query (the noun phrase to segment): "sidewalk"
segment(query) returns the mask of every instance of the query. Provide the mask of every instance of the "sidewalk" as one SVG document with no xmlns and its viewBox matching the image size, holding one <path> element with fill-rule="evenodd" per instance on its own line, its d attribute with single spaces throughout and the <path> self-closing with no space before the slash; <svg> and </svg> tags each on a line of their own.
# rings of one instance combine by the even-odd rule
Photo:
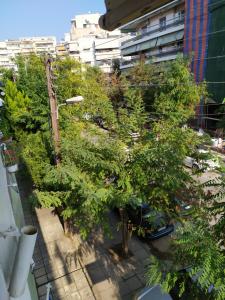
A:
<svg viewBox="0 0 225 300">
<path fill-rule="evenodd" d="M 113 232 L 114 239 L 109 239 L 105 237 L 100 229 L 91 235 L 88 241 L 82 241 L 79 234 L 75 234 L 73 240 L 64 236 L 63 230 L 60 222 L 57 216 L 53 214 L 53 209 L 37 209 L 32 213 L 28 203 L 23 200 L 25 219 L 26 223 L 33 224 L 38 227 L 39 232 L 34 255 L 35 266 L 34 273 L 38 289 L 39 299 L 43 300 L 46 299 L 46 285 L 49 281 L 52 286 L 52 291 L 53 299 L 68 300 L 76 299 L 85 300 L 102 300 L 121 299 L 125 300 L 132 299 L 137 290 L 145 286 L 145 281 L 144 276 L 148 260 L 150 256 L 149 246 L 132 236 L 130 243 L 130 249 L 133 254 L 130 258 L 119 262 L 113 261 L 112 257 L 107 249 L 121 242 L 120 234 L 115 229 L 116 217 L 112 214 L 109 216 Z"/>
</svg>

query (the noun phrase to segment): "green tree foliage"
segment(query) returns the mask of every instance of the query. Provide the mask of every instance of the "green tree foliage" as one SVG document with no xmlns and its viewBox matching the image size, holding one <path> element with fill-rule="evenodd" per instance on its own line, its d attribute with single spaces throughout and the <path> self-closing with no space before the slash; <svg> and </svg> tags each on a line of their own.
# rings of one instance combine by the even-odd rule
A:
<svg viewBox="0 0 225 300">
<path fill-rule="evenodd" d="M 5 128 L 5 131 L 8 136 L 11 132 L 12 133 L 17 137 L 20 131 L 26 129 L 29 123 L 29 119 L 31 118 L 30 113 L 30 108 L 31 102 L 29 98 L 24 93 L 24 92 L 19 91 L 15 83 L 11 81 L 7 80 L 5 86 L 4 109 L 2 114 L 2 118 L 3 128 Z"/>
<path fill-rule="evenodd" d="M 195 299 L 213 299 L 220 300 L 224 299 L 225 291 L 224 277 L 225 263 L 225 256 L 221 248 L 215 240 L 215 236 L 208 222 L 201 218 L 190 222 L 186 222 L 183 227 L 179 227 L 176 233 L 176 238 L 173 243 L 173 255 L 170 262 L 166 263 L 155 259 L 152 260 L 150 268 L 147 275 L 149 284 L 161 284 L 164 290 L 168 292 L 176 285 L 181 296 L 184 292 L 197 295 Z M 191 293 L 189 292 L 190 287 L 194 291 Z M 184 271 L 180 271 L 185 268 L 187 269 Z"/>
<path fill-rule="evenodd" d="M 177 249 L 183 252 L 182 257 L 188 261 L 192 261 L 196 264 L 191 268 L 195 274 L 201 269 L 208 268 L 199 281 L 204 291 L 208 287 L 208 283 L 204 285 L 204 279 L 211 269 L 216 268 L 209 278 L 218 286 L 221 278 L 218 268 L 219 263 L 223 263 L 220 253 L 219 240 L 215 236 L 224 223 L 220 222 L 217 227 L 203 226 L 198 222 L 187 224 L 178 217 L 173 199 L 177 192 L 185 193 L 186 198 L 196 203 L 196 212 L 200 211 L 205 216 L 204 211 L 199 208 L 200 200 L 208 199 L 204 192 L 204 187 L 197 184 L 183 166 L 185 156 L 196 151 L 196 147 L 205 141 L 192 130 L 183 127 L 195 113 L 195 107 L 205 93 L 205 85 L 196 85 L 185 61 L 180 60 L 159 66 L 141 64 L 126 75 L 114 75 L 109 84 L 99 69 L 84 66 L 68 57 L 64 60 L 57 59 L 53 65 L 53 80 L 59 103 L 63 103 L 67 99 L 80 94 L 85 98 L 84 102 L 71 106 L 60 107 L 60 124 L 62 161 L 57 168 L 53 162 L 53 152 L 48 124 L 49 108 L 44 62 L 43 58 L 32 55 L 28 57 L 17 57 L 18 73 L 15 83 L 10 82 L 6 96 L 10 104 L 6 109 L 6 115 L 13 120 L 14 131 L 21 131 L 19 140 L 22 144 L 22 156 L 36 187 L 35 194 L 40 204 L 46 207 L 57 207 L 64 219 L 78 225 L 83 236 L 87 236 L 94 226 L 99 224 L 108 230 L 107 211 L 114 206 L 120 209 L 123 226 L 124 249 L 128 251 L 128 219 L 126 213 L 126 205 L 132 201 L 136 203 L 148 203 L 157 210 L 162 210 L 174 219 L 178 218 L 185 225 L 175 241 Z M 178 272 L 171 269 L 162 271 L 159 261 L 149 269 L 149 283 L 162 283 L 165 288 L 170 289 L 178 279 Z M 209 205 L 214 216 L 220 207 L 215 201 Z M 209 255 L 204 258 L 203 252 L 199 252 L 200 246 L 210 250 Z M 205 237 L 204 243 L 197 244 L 197 240 L 203 232 Z M 177 251 L 174 260 L 184 264 L 179 259 L 179 251 Z M 20 101 L 21 109 L 17 110 L 16 102 Z M 181 291 L 185 288 L 183 280 L 180 285 Z M 216 242 L 215 247 L 210 242 L 211 237 Z M 187 241 L 195 244 L 189 247 Z M 221 204 L 219 214 L 223 213 Z M 208 229 L 208 234 L 202 231 Z"/>
<path fill-rule="evenodd" d="M 47 206 L 57 206 L 63 208 L 62 215 L 65 219 L 72 219 L 75 224 L 79 226 L 81 233 L 85 236 L 92 230 L 95 225 L 99 224 L 106 228 L 107 227 L 106 214 L 113 199 L 114 191 L 112 187 L 109 183 L 111 179 L 112 174 L 116 175 L 120 173 L 120 164 L 125 158 L 125 153 L 121 150 L 123 145 L 109 137 L 108 133 L 90 124 L 85 124 L 77 121 L 72 123 L 72 121 L 63 134 L 61 147 L 61 151 L 63 159 L 59 167 L 51 166 L 45 176 L 41 190 L 38 194 L 41 203 Z"/>
<path fill-rule="evenodd" d="M 50 138 L 49 133 L 43 133 L 42 131 L 38 131 L 40 132 L 27 134 L 28 133 L 23 133 L 20 137 L 21 152 L 22 162 L 25 163 L 27 169 L 31 177 L 34 184 L 37 188 L 41 189 L 43 184 L 43 180 L 49 167 L 51 163 L 52 158 L 51 151 L 51 147 L 49 142 Z"/>
<path fill-rule="evenodd" d="M 24 92 L 31 100 L 31 104 L 32 118 L 29 125 L 30 129 L 34 131 L 39 130 L 49 130 L 49 104 L 47 87 L 45 69 L 45 58 L 34 54 L 30 54 L 29 56 L 25 56 L 19 55 L 16 60 L 18 71 L 16 78 L 16 83 L 19 90 Z"/>
</svg>

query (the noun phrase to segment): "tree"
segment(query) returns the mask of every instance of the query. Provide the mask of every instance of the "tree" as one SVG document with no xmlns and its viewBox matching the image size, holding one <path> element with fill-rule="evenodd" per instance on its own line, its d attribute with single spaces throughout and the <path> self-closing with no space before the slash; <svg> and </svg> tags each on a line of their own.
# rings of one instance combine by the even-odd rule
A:
<svg viewBox="0 0 225 300">
<path fill-rule="evenodd" d="M 212 228 L 204 218 L 205 214 L 199 218 L 191 220 L 191 222 L 187 222 L 177 230 L 175 238 L 172 245 L 173 256 L 168 264 L 155 259 L 151 260 L 151 266 L 148 271 L 147 277 L 149 285 L 156 284 L 161 284 L 164 290 L 168 292 L 172 290 L 176 286 L 178 289 L 180 297 L 186 292 L 193 290 L 190 294 L 195 296 L 195 299 L 213 299 L 220 300 L 224 299 L 225 291 L 224 277 L 225 263 L 225 258 L 224 251 L 216 240 L 215 235 Z M 187 271 L 181 271 L 185 269 Z"/>
<path fill-rule="evenodd" d="M 40 204 L 46 207 L 60 207 L 63 219 L 78 226 L 83 236 L 87 236 L 90 231 L 95 225 L 100 224 L 107 230 L 108 226 L 106 215 L 107 211 L 113 207 L 120 209 L 122 224 L 123 249 L 125 257 L 128 253 L 128 241 L 131 228 L 126 211 L 127 204 L 131 202 L 137 203 L 147 203 L 157 210 L 162 210 L 174 218 L 178 218 L 173 199 L 177 191 L 189 191 L 192 199 L 196 199 L 201 194 L 202 190 L 183 167 L 183 160 L 188 153 L 196 152 L 196 147 L 204 140 L 198 137 L 194 131 L 183 127 L 194 114 L 194 109 L 204 91 L 204 87 L 196 85 L 188 69 L 187 63 L 179 60 L 160 67 L 140 65 L 124 78 L 124 75 L 118 76 L 112 91 L 99 69 L 83 66 L 79 63 L 68 58 L 64 60 L 57 60 L 54 64 L 54 81 L 59 103 L 63 103 L 65 99 L 78 95 L 82 95 L 86 101 L 78 105 L 69 107 L 63 107 L 60 112 L 61 145 L 62 161 L 59 167 L 54 166 L 52 156 L 52 148 L 47 122 L 49 112 L 44 70 L 43 60 L 33 56 L 28 59 L 23 57 L 18 61 L 19 73 L 16 84 L 19 91 L 29 96 L 30 102 L 31 124 L 32 132 L 27 128 L 23 128 L 20 141 L 25 143 L 22 149 L 22 154 L 36 187 L 35 193 Z M 101 125 L 97 120 L 101 119 Z"/>
<path fill-rule="evenodd" d="M 32 120 L 29 125 L 30 129 L 34 132 L 38 130 L 47 131 L 49 130 L 49 103 L 47 87 L 45 69 L 45 56 L 38 56 L 34 54 L 31 54 L 27 56 L 19 55 L 16 59 L 16 63 L 18 68 L 18 72 L 16 78 L 16 83 L 19 90 L 24 92 L 31 100 L 30 104 L 32 113 Z"/>
<path fill-rule="evenodd" d="M 29 126 L 29 120 L 31 119 L 30 110 L 30 106 L 31 102 L 29 98 L 22 92 L 18 90 L 16 85 L 13 81 L 6 80 L 4 91 L 5 89 L 4 105 L 1 123 L 2 121 L 3 130 L 6 135 L 13 134 L 18 137 L 21 131 L 25 129 Z"/>
</svg>

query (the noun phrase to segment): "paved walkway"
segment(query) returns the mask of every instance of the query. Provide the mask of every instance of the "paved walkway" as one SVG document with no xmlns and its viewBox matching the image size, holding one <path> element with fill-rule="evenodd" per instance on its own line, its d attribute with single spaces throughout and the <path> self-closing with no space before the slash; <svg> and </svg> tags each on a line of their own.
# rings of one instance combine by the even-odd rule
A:
<svg viewBox="0 0 225 300">
<path fill-rule="evenodd" d="M 39 234 L 34 254 L 35 266 L 34 273 L 38 289 L 39 299 L 44 300 L 46 295 L 46 285 L 49 281 L 52 286 L 52 291 L 53 299 L 70 299 L 91 300 L 132 299 L 136 291 L 145 285 L 144 275 L 149 255 L 149 247 L 133 237 L 130 243 L 130 249 L 134 255 L 128 259 L 118 262 L 113 261 L 108 249 L 114 245 L 120 242 L 120 235 L 116 232 L 113 240 L 109 239 L 105 239 L 101 231 L 95 232 L 91 238 L 87 241 L 82 241 L 77 233 L 72 240 L 64 236 L 63 230 L 58 218 L 51 209 L 36 209 L 36 216 L 25 209 L 25 219 L 27 223 L 36 225 L 39 229 Z M 114 216 L 110 216 L 113 224 L 115 221 Z"/>
<path fill-rule="evenodd" d="M 39 231 L 38 238 L 34 254 L 35 267 L 34 272 L 38 289 L 39 299 L 43 300 L 46 299 L 46 285 L 49 281 L 52 286 L 52 293 L 53 299 L 68 300 L 78 299 L 81 300 L 109 300 L 114 299 L 131 300 L 136 292 L 145 285 L 145 273 L 150 255 L 149 246 L 133 236 L 130 242 L 130 249 L 133 254 L 130 258 L 119 262 L 114 260 L 108 250 L 112 247 L 121 242 L 120 234 L 116 230 L 116 226 L 117 218 L 112 213 L 109 217 L 112 227 L 113 239 L 106 238 L 100 229 L 93 233 L 91 237 L 86 241 L 82 241 L 78 233 L 74 235 L 73 240 L 64 236 L 63 230 L 58 217 L 54 214 L 52 209 L 37 209 L 33 212 L 31 212 L 28 202 L 24 201 L 26 195 L 22 195 L 25 220 L 27 224 L 33 224 L 38 227 Z"/>
</svg>

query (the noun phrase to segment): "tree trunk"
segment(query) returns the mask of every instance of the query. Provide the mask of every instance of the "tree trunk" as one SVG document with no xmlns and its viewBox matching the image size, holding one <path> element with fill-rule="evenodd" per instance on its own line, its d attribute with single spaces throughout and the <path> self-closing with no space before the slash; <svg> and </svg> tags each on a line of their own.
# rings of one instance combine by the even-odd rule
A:
<svg viewBox="0 0 225 300">
<path fill-rule="evenodd" d="M 68 219 L 63 219 L 64 234 L 67 236 L 71 235 L 70 234 L 70 220 Z"/>
<path fill-rule="evenodd" d="M 129 241 L 129 237 L 130 237 L 128 229 L 128 218 L 126 210 L 124 208 L 120 208 L 119 211 L 120 211 L 120 215 L 122 224 L 122 250 L 124 257 L 127 257 L 129 252 L 129 244 L 128 246 Z"/>
<path fill-rule="evenodd" d="M 65 235 L 69 236 L 71 233 L 71 220 L 69 219 L 64 219 L 62 215 L 63 207 L 64 206 L 59 206 L 61 207 L 57 207 L 56 210 L 58 216 L 61 224 L 63 228 L 64 232 Z"/>
</svg>

